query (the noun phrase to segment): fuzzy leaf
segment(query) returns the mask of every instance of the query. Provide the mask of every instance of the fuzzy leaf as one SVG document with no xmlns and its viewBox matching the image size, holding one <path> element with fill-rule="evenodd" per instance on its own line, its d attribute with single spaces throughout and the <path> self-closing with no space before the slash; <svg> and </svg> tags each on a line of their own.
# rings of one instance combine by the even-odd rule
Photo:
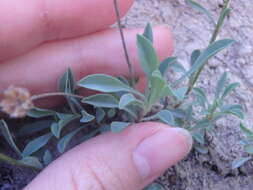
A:
<svg viewBox="0 0 253 190">
<path fill-rule="evenodd" d="M 218 82 L 216 88 L 215 97 L 216 99 L 219 98 L 223 91 L 225 87 L 227 80 L 227 73 L 225 72 L 221 77 Z"/>
<path fill-rule="evenodd" d="M 208 148 L 204 146 L 199 144 L 195 144 L 194 147 L 194 149 L 198 151 L 199 153 L 203 154 L 207 154 L 208 152 Z"/>
<path fill-rule="evenodd" d="M 228 85 L 225 90 L 222 96 L 222 100 L 223 99 L 226 97 L 234 90 L 239 86 L 241 85 L 238 83 L 233 83 L 229 85 Z"/>
<path fill-rule="evenodd" d="M 204 14 L 209 18 L 213 25 L 214 25 L 216 24 L 212 16 L 208 10 L 198 3 L 192 0 L 186 0 L 186 3 L 190 6 L 197 11 L 202 13 Z"/>
<path fill-rule="evenodd" d="M 57 144 L 57 148 L 60 153 L 64 153 L 65 150 L 70 141 L 80 130 L 84 128 L 83 126 L 79 128 L 68 134 L 61 138 L 59 142 Z"/>
<path fill-rule="evenodd" d="M 153 34 L 152 27 L 150 23 L 148 23 L 145 28 L 143 36 L 145 37 L 153 43 Z"/>
<path fill-rule="evenodd" d="M 153 105 L 160 99 L 162 91 L 160 90 L 164 88 L 166 83 L 164 79 L 162 77 L 160 71 L 157 70 L 152 73 L 150 84 L 151 82 L 150 92 L 148 100 L 149 108 L 153 107 L 151 106 Z"/>
<path fill-rule="evenodd" d="M 43 161 L 44 165 L 47 165 L 51 163 L 53 159 L 51 152 L 48 150 L 46 150 L 43 156 Z"/>
<path fill-rule="evenodd" d="M 200 105 L 201 106 L 204 108 L 206 108 L 206 103 L 208 103 L 207 98 L 205 92 L 202 88 L 194 88 L 193 90 L 196 97 L 197 97 L 198 101 L 197 101 Z"/>
<path fill-rule="evenodd" d="M 198 48 L 197 50 L 194 50 L 191 55 L 191 61 L 190 62 L 191 66 L 193 66 L 198 58 L 201 54 L 201 52 Z"/>
<path fill-rule="evenodd" d="M 246 146 L 245 145 L 244 150 L 245 152 L 251 155 L 253 155 L 253 146 L 251 144 Z"/>
<path fill-rule="evenodd" d="M 120 99 L 119 105 L 119 109 L 123 109 L 128 106 L 131 105 L 136 105 L 140 107 L 143 107 L 144 105 L 145 104 L 141 101 L 135 98 L 132 94 L 128 93 L 129 94 L 124 94 Z"/>
<path fill-rule="evenodd" d="M 173 91 L 174 93 L 174 95 L 178 100 L 183 101 L 184 99 L 188 88 L 186 87 L 182 87 Z"/>
<path fill-rule="evenodd" d="M 74 93 L 75 87 L 75 81 L 73 73 L 71 69 L 69 67 L 67 70 L 59 80 L 59 91 L 69 93 Z"/>
<path fill-rule="evenodd" d="M 172 114 L 169 110 L 161 110 L 161 111 L 157 113 L 157 118 L 158 118 L 165 123 L 171 126 L 175 126 L 175 122 L 174 118 Z"/>
<path fill-rule="evenodd" d="M 146 74 L 147 76 L 151 76 L 154 70 L 158 69 L 159 64 L 157 56 L 154 48 L 153 47 L 152 43 L 145 37 L 141 35 L 137 35 L 137 42 L 138 54 L 139 58 L 142 68 Z"/>
<path fill-rule="evenodd" d="M 95 117 L 97 122 L 99 123 L 103 121 L 102 120 L 105 118 L 105 114 L 106 115 L 104 110 L 103 109 L 98 107 L 97 109 L 96 107 L 96 117 Z"/>
<path fill-rule="evenodd" d="M 137 95 L 142 96 L 143 96 L 141 93 L 135 90 L 123 82 L 116 78 L 108 75 L 102 74 L 92 74 L 94 75 L 90 75 L 82 79 L 78 82 L 78 86 L 93 90 L 108 93 L 120 92 L 122 91 L 127 92 L 131 92 Z"/>
<path fill-rule="evenodd" d="M 236 169 L 240 167 L 247 162 L 253 158 L 251 157 L 241 157 L 243 158 L 239 158 L 233 161 L 232 164 L 232 169 Z"/>
<path fill-rule="evenodd" d="M 208 119 L 203 119 L 199 121 L 191 128 L 191 130 L 204 129 L 208 127 L 212 124 Z"/>
<path fill-rule="evenodd" d="M 229 14 L 231 10 L 230 8 L 225 8 L 227 9 L 224 9 L 220 15 L 219 19 L 217 24 L 219 28 L 221 28 L 225 20 L 225 19 Z"/>
<path fill-rule="evenodd" d="M 131 124 L 132 123 L 124 122 L 112 122 L 111 125 L 111 131 L 114 133 L 116 133 L 120 132 Z"/>
<path fill-rule="evenodd" d="M 203 51 L 195 62 L 194 64 L 189 71 L 180 78 L 177 82 L 177 84 L 182 82 L 184 79 L 197 71 L 212 57 L 222 50 L 234 43 L 236 41 L 229 39 L 224 39 L 215 42 L 209 45 L 208 48 Z"/>
<path fill-rule="evenodd" d="M 206 144 L 205 143 L 204 136 L 202 133 L 198 132 L 196 132 L 192 133 L 192 135 L 193 139 L 202 145 Z"/>
<path fill-rule="evenodd" d="M 1 133 L 4 137 L 7 142 L 15 152 L 19 155 L 21 155 L 21 151 L 19 149 L 16 145 L 11 134 L 9 130 L 9 128 L 7 124 L 4 120 L 0 120 L 0 131 Z"/>
<path fill-rule="evenodd" d="M 50 116 L 54 116 L 56 112 L 52 110 L 43 109 L 39 108 L 34 108 L 30 110 L 27 114 L 27 116 L 34 118 L 41 118 Z"/>
<path fill-rule="evenodd" d="M 249 141 L 253 141 L 253 131 L 251 130 L 241 123 L 240 126 L 240 128 L 243 133 L 247 138 Z"/>
<path fill-rule="evenodd" d="M 111 110 L 110 108 L 107 112 L 107 117 L 111 119 L 111 118 L 115 117 L 116 113 L 116 110 L 112 108 Z"/>
<path fill-rule="evenodd" d="M 22 153 L 22 156 L 25 157 L 29 156 L 36 152 L 37 151 L 41 148 L 48 143 L 49 140 L 51 139 L 52 135 L 53 134 L 49 133 L 48 134 L 41 136 L 29 142 L 24 149 Z"/>
<path fill-rule="evenodd" d="M 234 105 L 226 105 L 221 108 L 221 111 L 222 113 L 231 114 L 238 117 L 242 119 L 244 118 L 243 109 L 241 105 L 237 105 L 238 104 Z"/>
<path fill-rule="evenodd" d="M 43 167 L 43 166 L 37 157 L 32 157 L 28 156 L 30 157 L 25 157 L 21 160 L 19 160 L 19 162 L 25 164 L 29 166 L 34 167 L 38 169 L 42 169 Z"/>
<path fill-rule="evenodd" d="M 119 101 L 113 96 L 109 94 L 96 94 L 98 95 L 94 95 L 87 97 L 86 96 L 83 100 L 82 98 L 82 102 L 87 104 L 92 105 L 96 107 L 109 108 L 117 108 L 119 103 Z"/>
<path fill-rule="evenodd" d="M 96 118 L 94 116 L 88 113 L 84 110 L 82 112 L 82 118 L 80 120 L 81 123 L 87 123 L 92 121 Z"/>
<path fill-rule="evenodd" d="M 176 62 L 177 58 L 175 57 L 169 57 L 167 58 L 160 63 L 159 70 L 160 71 L 162 75 L 166 74 L 166 73 L 168 69 L 172 64 Z"/>
</svg>

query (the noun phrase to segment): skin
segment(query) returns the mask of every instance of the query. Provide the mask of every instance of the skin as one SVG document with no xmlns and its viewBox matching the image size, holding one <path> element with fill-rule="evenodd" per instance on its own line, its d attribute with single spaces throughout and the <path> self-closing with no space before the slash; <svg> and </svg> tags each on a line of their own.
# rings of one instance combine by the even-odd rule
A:
<svg viewBox="0 0 253 190">
<path fill-rule="evenodd" d="M 72 68 L 78 80 L 88 74 L 97 73 L 104 73 L 114 75 L 127 75 L 127 68 L 118 31 L 109 27 L 116 21 L 111 0 L 68 0 L 64 1 L 60 0 L 29 0 L 25 2 L 18 0 L 1 0 L 0 5 L 0 20 L 2 24 L 0 28 L 0 92 L 7 88 L 11 84 L 16 86 L 28 88 L 32 94 L 37 94 L 56 91 L 57 79 L 68 67 Z M 191 147 L 191 138 L 187 131 L 170 127 L 157 123 L 142 123 L 131 127 L 118 134 L 106 133 L 82 144 L 71 150 L 55 161 L 42 172 L 27 186 L 24 190 L 38 190 L 43 189 L 62 190 L 81 189 L 138 190 L 144 187 L 157 177 L 166 169 L 181 160 L 189 151 Z M 169 29 L 163 25 L 154 28 L 154 44 L 160 60 L 171 55 L 173 48 L 171 35 Z M 131 61 L 134 66 L 135 74 L 141 77 L 144 75 L 138 63 L 136 52 L 136 33 L 142 33 L 144 29 L 126 29 L 125 33 L 127 45 Z M 133 0 L 118 0 L 122 17 L 132 5 Z M 49 99 L 45 104 L 54 105 L 58 103 L 55 99 Z M 142 82 L 138 88 L 143 88 Z"/>
</svg>

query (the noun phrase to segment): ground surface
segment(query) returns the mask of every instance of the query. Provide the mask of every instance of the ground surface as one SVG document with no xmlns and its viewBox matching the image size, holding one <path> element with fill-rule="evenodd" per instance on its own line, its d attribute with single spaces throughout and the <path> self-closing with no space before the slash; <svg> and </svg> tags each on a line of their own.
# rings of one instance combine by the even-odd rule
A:
<svg viewBox="0 0 253 190">
<path fill-rule="evenodd" d="M 241 136 L 240 132 L 238 128 L 239 120 L 232 118 L 228 118 L 217 123 L 216 130 L 208 135 L 211 139 L 211 143 L 208 155 L 201 155 L 193 153 L 184 161 L 166 173 L 161 179 L 168 189 L 183 190 L 196 190 L 200 189 L 207 190 L 253 190 L 253 168 L 250 162 L 239 171 L 231 171 L 230 167 L 232 160 L 242 154 L 241 148 L 239 143 Z M 225 71 L 229 72 L 231 81 L 241 82 L 241 87 L 233 95 L 230 100 L 232 102 L 239 102 L 245 106 L 247 112 L 245 122 L 252 126 L 253 98 L 252 99 L 253 88 L 253 12 L 253 5 L 251 0 L 232 0 L 231 6 L 233 11 L 222 32 L 221 37 L 236 39 L 237 43 L 227 51 L 219 55 L 210 62 L 202 76 L 200 85 L 205 88 L 211 93 L 219 76 Z M 213 28 L 206 17 L 195 12 L 184 3 L 184 0 L 137 0 L 132 10 L 123 23 L 128 27 L 139 26 L 143 26 L 150 21 L 153 25 L 160 24 L 167 24 L 172 28 L 175 40 L 175 54 L 183 64 L 188 65 L 190 53 L 197 48 L 204 48 L 208 44 Z M 201 0 L 200 2 L 209 10 L 211 10 L 212 14 L 217 16 L 220 9 L 218 5 L 223 2 L 220 0 Z"/>
<path fill-rule="evenodd" d="M 230 167 L 233 160 L 237 157 L 243 154 L 239 143 L 241 136 L 238 126 L 239 120 L 232 118 L 228 118 L 217 123 L 216 130 L 208 134 L 208 138 L 210 139 L 209 154 L 205 155 L 200 155 L 194 152 L 184 161 L 166 172 L 160 179 L 167 189 L 184 190 L 253 190 L 253 167 L 251 163 L 246 164 L 240 171 L 231 171 Z M 247 110 L 245 123 L 252 125 L 253 101 L 252 95 L 253 91 L 253 50 L 253 7 L 252 0 L 232 0 L 232 5 L 233 11 L 222 32 L 222 37 L 232 38 L 238 41 L 232 48 L 216 57 L 210 62 L 202 76 L 200 85 L 206 88 L 208 92 L 212 92 L 218 77 L 225 71 L 229 71 L 231 81 L 241 82 L 241 87 L 233 95 L 229 101 L 242 103 Z M 173 30 L 175 41 L 175 54 L 186 67 L 189 61 L 189 55 L 195 48 L 205 48 L 211 36 L 212 26 L 204 16 L 195 12 L 186 5 L 183 0 L 137 0 L 135 4 L 130 12 L 123 22 L 126 27 L 145 26 L 146 22 L 150 22 L 154 25 L 159 24 L 168 24 Z M 4 165 L 0 165 L 0 190 L 18 190 L 28 182 L 33 177 L 35 173 L 28 170 L 14 168 Z M 211 11 L 213 15 L 217 15 L 220 9 L 217 5 L 223 1 L 220 0 L 201 0 L 200 2 Z"/>
</svg>

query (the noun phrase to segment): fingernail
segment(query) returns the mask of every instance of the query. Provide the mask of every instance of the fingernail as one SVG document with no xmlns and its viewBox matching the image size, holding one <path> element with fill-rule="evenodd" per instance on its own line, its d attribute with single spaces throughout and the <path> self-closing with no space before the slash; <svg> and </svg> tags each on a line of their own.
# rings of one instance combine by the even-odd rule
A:
<svg viewBox="0 0 253 190">
<path fill-rule="evenodd" d="M 181 128 L 164 128 L 159 131 L 153 135 L 144 139 L 136 148 L 133 153 L 133 160 L 137 170 L 142 178 L 145 179 L 154 176 L 158 175 L 168 168 L 175 164 L 186 156 L 190 152 L 192 145 L 192 138 L 189 132 Z"/>
</svg>

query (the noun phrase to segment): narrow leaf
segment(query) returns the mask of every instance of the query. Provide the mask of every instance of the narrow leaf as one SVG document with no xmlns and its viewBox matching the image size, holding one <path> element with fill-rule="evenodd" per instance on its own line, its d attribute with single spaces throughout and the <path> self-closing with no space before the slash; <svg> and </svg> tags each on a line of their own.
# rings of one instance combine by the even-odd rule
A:
<svg viewBox="0 0 253 190">
<path fill-rule="evenodd" d="M 30 157 L 25 157 L 21 160 L 19 160 L 19 162 L 27 165 L 38 169 L 42 169 L 43 167 L 43 166 L 37 157 L 33 157 L 29 156 Z"/>
<path fill-rule="evenodd" d="M 177 58 L 175 57 L 169 57 L 167 58 L 160 63 L 159 69 L 162 75 L 165 75 L 167 71 L 172 64 L 176 62 Z"/>
<path fill-rule="evenodd" d="M 34 118 L 41 118 L 50 116 L 54 116 L 56 112 L 52 110 L 43 109 L 39 108 L 34 108 L 30 110 L 27 114 L 27 116 Z"/>
<path fill-rule="evenodd" d="M 221 94 L 222 94 L 226 84 L 227 80 L 227 73 L 225 72 L 221 77 L 218 82 L 216 87 L 215 96 L 216 100 L 218 97 L 219 99 Z"/>
<path fill-rule="evenodd" d="M 46 150 L 43 156 L 43 161 L 44 165 L 47 165 L 51 163 L 53 159 L 53 157 L 50 151 L 48 150 Z"/>
<path fill-rule="evenodd" d="M 234 90 L 239 86 L 241 85 L 238 83 L 233 83 L 229 85 L 228 85 L 225 90 L 222 96 L 222 100 L 223 99 L 226 97 Z"/>
<path fill-rule="evenodd" d="M 96 94 L 98 95 L 94 95 L 87 97 L 86 97 L 81 101 L 84 103 L 92 105 L 96 107 L 111 108 L 117 108 L 119 103 L 119 101 L 113 96 L 109 94 Z"/>
<path fill-rule="evenodd" d="M 112 122 L 111 125 L 111 131 L 114 133 L 116 133 L 120 132 L 131 124 L 132 123 L 124 122 Z"/>
<path fill-rule="evenodd" d="M 98 123 L 103 122 L 101 121 L 105 118 L 105 114 L 106 115 L 104 110 L 103 109 L 98 107 L 97 109 L 96 107 L 96 120 Z"/>
<path fill-rule="evenodd" d="M 169 110 L 161 110 L 161 111 L 157 113 L 157 118 L 158 118 L 163 122 L 166 124 L 167 124 L 171 126 L 175 126 L 175 122 L 174 118 L 172 114 Z"/>
<path fill-rule="evenodd" d="M 220 40 L 215 42 L 208 46 L 208 48 L 204 50 L 195 62 L 195 63 L 188 72 L 184 75 L 178 80 L 177 84 L 182 82 L 185 78 L 196 72 L 198 70 L 212 57 L 222 50 L 234 43 L 236 41 L 229 39 L 223 39 L 225 40 Z"/>
<path fill-rule="evenodd" d="M 66 135 L 62 138 L 60 140 L 57 144 L 57 148 L 60 153 L 64 153 L 65 150 L 71 139 L 82 129 L 83 129 L 83 126 Z"/>
<path fill-rule="evenodd" d="M 213 25 L 214 25 L 216 24 L 212 16 L 208 10 L 198 3 L 192 0 L 186 0 L 186 3 L 190 6 L 197 11 L 198 11 L 204 14 L 209 18 Z"/>
<path fill-rule="evenodd" d="M 52 135 L 53 134 L 49 133 L 48 134 L 41 136 L 29 142 L 24 149 L 22 153 L 22 156 L 25 157 L 32 155 L 33 153 L 37 151 L 41 148 L 48 143 L 49 140 L 51 139 Z"/>
<path fill-rule="evenodd" d="M 157 70 L 159 65 L 157 56 L 154 48 L 153 47 L 152 43 L 145 37 L 141 35 L 137 35 L 137 42 L 138 54 L 139 58 L 142 68 L 143 69 L 147 76 L 151 76 L 154 70 L 155 72 L 156 68 Z"/>
<path fill-rule="evenodd" d="M 240 167 L 247 162 L 253 158 L 251 157 L 241 157 L 243 158 L 239 158 L 233 161 L 232 164 L 232 169 L 236 169 Z"/>
<path fill-rule="evenodd" d="M 191 66 L 193 66 L 198 58 L 201 54 L 201 52 L 198 48 L 197 50 L 194 50 L 191 55 L 191 61 L 190 62 Z"/>
<path fill-rule="evenodd" d="M 80 120 L 81 123 L 86 123 L 90 122 L 96 118 L 92 115 L 88 113 L 84 110 L 82 112 L 82 118 Z"/>
<path fill-rule="evenodd" d="M 152 27 L 150 23 L 148 23 L 145 28 L 143 36 L 145 37 L 153 43 L 153 34 Z"/>
<path fill-rule="evenodd" d="M 1 133 L 4 137 L 7 142 L 15 152 L 19 155 L 21 155 L 21 151 L 19 149 L 16 145 L 11 134 L 9 130 L 9 128 L 7 124 L 4 120 L 0 120 L 0 131 Z"/>
<path fill-rule="evenodd" d="M 181 101 L 183 101 L 185 98 L 186 93 L 188 88 L 186 87 L 181 87 L 181 88 L 174 90 L 173 93 L 176 98 Z"/>
</svg>

